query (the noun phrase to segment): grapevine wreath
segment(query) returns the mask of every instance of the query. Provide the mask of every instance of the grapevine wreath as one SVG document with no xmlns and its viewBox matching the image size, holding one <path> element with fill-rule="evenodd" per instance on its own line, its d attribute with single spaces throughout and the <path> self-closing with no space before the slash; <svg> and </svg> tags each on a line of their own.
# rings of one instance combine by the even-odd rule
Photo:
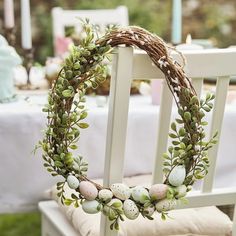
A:
<svg viewBox="0 0 236 236">
<path fill-rule="evenodd" d="M 156 211 L 160 213 L 162 220 L 166 218 L 168 211 L 175 208 L 177 202 L 186 201 L 185 197 L 195 180 L 203 178 L 207 173 L 209 163 L 207 152 L 216 142 L 216 133 L 209 141 L 205 141 L 205 135 L 203 127 L 208 123 L 203 120 L 205 113 L 210 111 L 213 106 L 214 95 L 207 94 L 205 99 L 199 101 L 193 86 L 180 65 L 172 59 L 169 53 L 171 49 L 161 38 L 139 27 L 134 26 L 125 28 L 110 28 L 103 36 L 99 38 L 94 27 L 86 22 L 84 28 L 86 35 L 80 45 L 72 48 L 69 56 L 65 59 L 64 64 L 48 96 L 48 103 L 43 110 L 47 115 L 47 126 L 43 140 L 36 146 L 42 148 L 43 152 L 44 165 L 52 176 L 62 176 L 65 180 L 57 183 L 58 196 L 63 204 L 77 207 L 81 204 L 84 211 L 90 214 L 101 212 L 108 217 L 111 222 L 110 228 L 119 229 L 119 221 L 124 220 L 124 216 L 133 220 L 141 214 L 144 218 L 153 219 L 152 215 Z M 104 61 L 117 45 L 133 46 L 143 50 L 148 54 L 152 61 L 164 74 L 168 85 L 177 105 L 179 117 L 172 123 L 169 135 L 172 140 L 172 145 L 168 148 L 168 152 L 163 154 L 164 161 L 163 170 L 165 178 L 163 184 L 154 184 L 148 189 L 141 186 L 129 187 L 121 183 L 116 183 L 106 188 L 86 178 L 87 164 L 81 156 L 75 156 L 72 151 L 76 149 L 80 134 L 80 130 L 89 127 L 84 120 L 87 116 L 85 105 L 85 93 L 87 88 L 95 88 L 104 81 L 108 73 L 107 66 Z M 70 188 L 75 190 L 70 199 L 66 198 L 64 187 L 66 182 Z"/>
</svg>

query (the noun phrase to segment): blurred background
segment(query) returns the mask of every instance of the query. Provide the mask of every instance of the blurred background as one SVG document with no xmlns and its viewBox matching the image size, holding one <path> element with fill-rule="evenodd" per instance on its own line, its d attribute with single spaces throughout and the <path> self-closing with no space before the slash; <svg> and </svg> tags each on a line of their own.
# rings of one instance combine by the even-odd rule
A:
<svg viewBox="0 0 236 236">
<path fill-rule="evenodd" d="M 44 64 L 46 58 L 53 55 L 52 28 L 51 9 L 54 7 L 59 6 L 65 9 L 91 9 L 114 8 L 120 5 L 124 5 L 127 6 L 129 14 L 129 20 L 131 25 L 138 25 L 156 33 L 167 41 L 170 41 L 171 35 L 172 0 L 145 0 L 145 4 L 143 4 L 143 0 L 112 0 L 108 1 L 104 0 L 53 0 L 49 1 L 43 0 L 31 0 L 31 6 L 32 28 L 33 46 L 35 50 L 35 61 Z M 234 34 L 236 27 L 236 0 L 217 0 L 213 1 L 209 0 L 182 0 L 183 8 L 183 32 L 182 39 L 184 40 L 189 32 L 193 39 L 201 38 L 202 39 L 210 39 L 216 47 L 227 47 L 236 43 L 236 34 Z M 20 1 L 15 1 L 15 19 L 17 32 L 16 41 L 17 39 L 16 46 L 17 50 L 21 55 L 20 18 Z M 3 17 L 0 20 L 0 34 L 3 34 Z M 3 15 L 3 0 L 0 3 L 0 15 Z"/>
</svg>

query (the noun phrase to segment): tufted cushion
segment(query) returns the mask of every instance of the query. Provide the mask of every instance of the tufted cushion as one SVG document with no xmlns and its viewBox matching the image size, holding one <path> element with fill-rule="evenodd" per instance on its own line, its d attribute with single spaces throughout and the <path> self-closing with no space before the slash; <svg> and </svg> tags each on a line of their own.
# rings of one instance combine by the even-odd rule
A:
<svg viewBox="0 0 236 236">
<path fill-rule="evenodd" d="M 227 215 L 220 211 L 216 206 L 207 207 L 188 209 L 174 210 L 169 213 L 170 218 L 163 222 L 157 212 L 154 216 L 155 219 L 152 221 L 145 219 L 141 216 L 140 216 L 134 221 L 126 219 L 125 222 L 121 222 L 120 230 L 118 236 L 154 236 L 189 235 L 199 235 L 230 236 L 232 229 L 232 223 Z M 77 210 L 71 206 L 62 206 L 56 195 L 57 189 L 54 187 L 51 192 L 52 197 L 59 203 L 61 209 L 66 215 L 69 220 L 81 236 L 99 236 L 99 232 L 100 214 L 96 214 L 92 215 L 84 213 L 80 206 Z M 142 185 L 148 186 L 151 177 L 148 175 L 144 175 L 124 179 L 124 182 L 130 186 L 143 184 Z M 67 187 L 66 192 L 68 198 L 73 191 Z M 96 181 L 101 183 L 101 179 Z"/>
</svg>

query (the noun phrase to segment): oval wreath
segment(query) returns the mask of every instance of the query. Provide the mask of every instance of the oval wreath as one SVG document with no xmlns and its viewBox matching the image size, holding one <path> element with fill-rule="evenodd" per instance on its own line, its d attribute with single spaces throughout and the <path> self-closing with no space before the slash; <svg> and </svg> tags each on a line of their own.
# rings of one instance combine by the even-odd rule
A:
<svg viewBox="0 0 236 236">
<path fill-rule="evenodd" d="M 44 165 L 52 176 L 62 175 L 64 182 L 57 182 L 58 196 L 63 204 L 70 205 L 77 207 L 81 204 L 84 211 L 91 214 L 101 212 L 107 216 L 111 222 L 110 228 L 119 230 L 119 221 L 124 219 L 124 215 L 129 219 L 135 220 L 140 214 L 149 219 L 153 219 L 152 215 L 156 211 L 161 214 L 161 218 L 165 219 L 169 210 L 174 209 L 178 201 L 186 201 L 185 197 L 196 179 L 201 179 L 206 175 L 209 164 L 207 152 L 216 142 L 217 133 L 208 141 L 204 141 L 205 135 L 203 127 L 208 123 L 203 120 L 205 113 L 210 111 L 213 106 L 212 101 L 215 95 L 207 94 L 205 99 L 199 101 L 191 82 L 184 72 L 181 66 L 169 56 L 170 47 L 159 37 L 139 27 L 118 28 L 112 27 L 99 39 L 93 26 L 85 21 L 84 28 L 86 35 L 79 46 L 74 46 L 66 59 L 57 79 L 48 95 L 48 103 L 43 110 L 47 115 L 47 128 L 43 139 L 37 146 L 43 148 Z M 77 143 L 80 136 L 80 130 L 87 128 L 88 124 L 83 121 L 87 115 L 85 104 L 85 93 L 87 88 L 91 87 L 95 88 L 105 80 L 108 72 L 104 59 L 108 57 L 114 47 L 119 45 L 133 46 L 146 51 L 153 62 L 164 74 L 170 90 L 177 104 L 179 117 L 172 123 L 169 135 L 172 140 L 172 145 L 168 148 L 168 152 L 163 154 L 164 161 L 163 170 L 165 178 L 163 184 L 154 184 L 148 189 L 141 186 L 129 187 L 121 183 L 116 183 L 106 188 L 86 178 L 87 164 L 81 156 L 74 156 L 73 150 L 77 149 Z M 75 190 L 70 199 L 66 198 L 64 187 L 66 182 L 70 188 Z"/>
</svg>

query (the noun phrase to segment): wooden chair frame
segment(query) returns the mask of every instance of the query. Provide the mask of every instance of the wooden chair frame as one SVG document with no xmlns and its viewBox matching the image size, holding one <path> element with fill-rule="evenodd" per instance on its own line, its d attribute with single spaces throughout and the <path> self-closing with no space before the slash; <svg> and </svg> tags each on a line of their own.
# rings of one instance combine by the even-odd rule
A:
<svg viewBox="0 0 236 236">
<path fill-rule="evenodd" d="M 126 137 L 129 103 L 130 91 L 130 87 L 132 79 L 154 79 L 158 78 L 163 79 L 164 77 L 161 71 L 153 65 L 147 54 L 141 51 L 135 51 L 130 47 L 118 47 L 113 59 L 111 88 L 109 106 L 105 162 L 104 173 L 104 185 L 108 186 L 113 183 L 122 182 Z M 210 137 L 217 129 L 220 135 L 221 130 L 228 87 L 231 76 L 236 75 L 236 68 L 234 64 L 236 60 L 236 49 L 215 49 L 213 50 L 189 51 L 184 52 L 187 62 L 185 69 L 188 76 L 192 78 L 192 82 L 199 97 L 200 97 L 204 78 L 211 77 L 217 77 L 216 92 L 216 96 L 211 120 Z M 208 174 L 203 183 L 203 187 L 201 191 L 193 191 L 188 195 L 189 203 L 181 208 L 189 208 L 216 205 L 225 205 L 236 204 L 236 188 L 213 189 L 213 183 L 219 143 L 209 151 L 209 156 L 211 165 Z M 162 169 L 162 153 L 167 151 L 168 135 L 170 124 L 173 98 L 166 83 L 163 83 L 162 96 L 160 107 L 156 153 L 153 174 L 153 183 L 161 183 L 163 178 Z M 59 212 L 55 204 L 50 202 L 43 202 L 38 205 L 42 213 L 43 236 L 66 235 L 78 235 L 66 221 L 62 213 Z M 109 221 L 102 216 L 100 236 L 116 236 L 118 232 L 109 230 Z M 235 209 L 233 223 L 233 236 L 236 236 L 236 211 Z M 172 56 L 178 60 L 177 53 Z M 62 220 L 67 225 L 63 228 Z M 53 233 L 54 231 L 58 234 Z"/>
</svg>

